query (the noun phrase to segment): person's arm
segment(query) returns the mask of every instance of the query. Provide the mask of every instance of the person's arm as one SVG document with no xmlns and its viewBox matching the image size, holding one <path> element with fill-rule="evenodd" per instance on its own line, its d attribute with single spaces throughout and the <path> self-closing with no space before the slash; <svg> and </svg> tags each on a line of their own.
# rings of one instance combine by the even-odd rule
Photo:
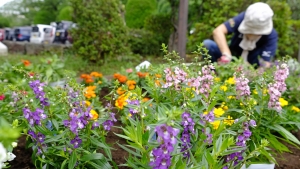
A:
<svg viewBox="0 0 300 169">
<path fill-rule="evenodd" d="M 231 56 L 231 52 L 227 43 L 226 36 L 226 35 L 228 32 L 228 31 L 225 25 L 223 24 L 220 25 L 216 28 L 215 28 L 213 32 L 213 36 L 214 40 L 218 46 L 222 54 L 228 54 L 226 55 Z"/>
<path fill-rule="evenodd" d="M 276 31 L 274 29 L 268 37 L 268 40 L 266 44 L 264 45 L 261 56 L 264 62 L 263 64 L 262 64 L 264 68 L 268 68 L 271 67 L 271 61 L 274 56 L 275 56 L 277 48 L 278 39 L 278 35 Z"/>
</svg>

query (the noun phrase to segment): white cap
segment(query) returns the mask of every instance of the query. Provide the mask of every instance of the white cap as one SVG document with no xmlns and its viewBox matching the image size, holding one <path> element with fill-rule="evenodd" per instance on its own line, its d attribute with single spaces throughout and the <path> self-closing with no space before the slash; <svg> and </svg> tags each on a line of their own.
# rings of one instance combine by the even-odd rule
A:
<svg viewBox="0 0 300 169">
<path fill-rule="evenodd" d="M 258 2 L 249 6 L 246 11 L 244 19 L 241 23 L 238 29 L 238 31 L 244 34 L 266 35 L 269 35 L 272 31 L 273 27 L 273 23 L 272 18 L 274 14 L 273 10 L 272 10 L 268 4 L 260 2 Z"/>
</svg>

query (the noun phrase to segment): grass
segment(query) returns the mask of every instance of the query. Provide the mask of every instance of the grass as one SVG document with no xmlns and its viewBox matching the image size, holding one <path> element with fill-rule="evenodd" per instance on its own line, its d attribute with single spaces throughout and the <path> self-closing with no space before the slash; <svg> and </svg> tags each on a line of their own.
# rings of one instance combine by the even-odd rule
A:
<svg viewBox="0 0 300 169">
<path fill-rule="evenodd" d="M 146 60 L 150 62 L 150 63 L 154 65 L 156 64 L 163 63 L 164 61 L 162 56 L 158 57 L 152 56 L 143 57 L 138 55 L 132 55 L 128 56 L 116 57 L 106 59 L 105 63 L 104 64 L 94 63 L 79 57 L 69 54 L 63 56 L 59 56 L 59 57 L 65 64 L 65 69 L 74 71 L 78 73 L 78 75 L 82 73 L 89 73 L 93 71 L 96 71 L 101 73 L 104 75 L 111 75 L 114 73 L 130 68 L 134 69 L 138 64 Z M 34 56 L 15 54 L 10 54 L 7 56 L 0 56 L 0 63 L 3 63 L 7 61 L 13 65 L 22 62 L 22 60 L 28 60 L 33 64 L 37 64 L 41 63 L 41 59 L 49 58 L 53 56 L 50 54 L 45 54 L 36 56 L 35 54 Z"/>
</svg>

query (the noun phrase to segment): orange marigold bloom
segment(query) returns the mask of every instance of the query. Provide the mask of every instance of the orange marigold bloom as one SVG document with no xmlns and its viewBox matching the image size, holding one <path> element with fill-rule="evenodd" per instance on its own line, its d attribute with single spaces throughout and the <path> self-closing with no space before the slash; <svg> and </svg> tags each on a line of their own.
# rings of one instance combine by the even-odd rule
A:
<svg viewBox="0 0 300 169">
<path fill-rule="evenodd" d="M 91 72 L 91 74 L 90 75 L 94 77 L 99 77 L 100 79 L 103 75 L 101 73 L 95 72 Z"/>
<path fill-rule="evenodd" d="M 90 86 L 86 87 L 84 94 L 87 99 L 88 97 L 88 99 L 96 97 L 95 91 L 96 87 L 97 86 Z"/>
<path fill-rule="evenodd" d="M 155 74 L 156 79 L 157 78 L 161 78 L 161 75 L 159 74 Z"/>
<path fill-rule="evenodd" d="M 22 61 L 24 65 L 24 66 L 28 66 L 32 63 L 28 60 L 22 60 Z"/>
<path fill-rule="evenodd" d="M 150 98 L 146 97 L 145 96 L 142 100 L 142 102 L 146 102 L 150 100 Z"/>
<path fill-rule="evenodd" d="M 137 72 L 138 76 L 141 78 L 147 77 L 146 76 L 150 73 L 145 72 L 147 73 Z"/>
<path fill-rule="evenodd" d="M 83 79 L 85 79 L 90 75 L 86 74 L 81 74 L 81 76 L 79 76 Z"/>
<path fill-rule="evenodd" d="M 155 80 L 156 87 L 157 86 L 161 86 L 160 80 Z"/>
<path fill-rule="evenodd" d="M 112 76 L 116 79 L 117 79 L 121 76 L 123 76 L 121 74 L 117 73 L 116 73 Z"/>
<path fill-rule="evenodd" d="M 127 105 L 126 99 L 129 97 L 124 94 L 120 96 L 119 96 L 117 100 L 115 102 L 115 106 L 119 108 L 119 109 L 123 109 L 125 105 Z"/>
<path fill-rule="evenodd" d="M 126 91 L 121 87 L 119 87 L 116 92 L 117 92 L 118 95 L 121 95 L 125 93 Z"/>
<path fill-rule="evenodd" d="M 129 89 L 130 90 L 136 89 L 135 88 L 136 82 L 133 80 L 128 80 L 126 83 Z"/>
<path fill-rule="evenodd" d="M 123 75 L 121 75 L 118 79 L 119 82 L 121 83 L 125 83 L 127 81 L 127 77 Z"/>
<path fill-rule="evenodd" d="M 85 81 L 87 83 L 91 83 L 95 81 L 91 78 L 86 78 Z"/>
</svg>

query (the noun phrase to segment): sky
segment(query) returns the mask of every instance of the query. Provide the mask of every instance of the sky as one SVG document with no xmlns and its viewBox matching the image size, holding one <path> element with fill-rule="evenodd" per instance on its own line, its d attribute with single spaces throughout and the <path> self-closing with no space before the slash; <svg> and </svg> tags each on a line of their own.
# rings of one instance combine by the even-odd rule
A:
<svg viewBox="0 0 300 169">
<path fill-rule="evenodd" d="M 11 1 L 13 0 L 0 0 L 0 7 L 1 7 L 6 3 Z"/>
</svg>

